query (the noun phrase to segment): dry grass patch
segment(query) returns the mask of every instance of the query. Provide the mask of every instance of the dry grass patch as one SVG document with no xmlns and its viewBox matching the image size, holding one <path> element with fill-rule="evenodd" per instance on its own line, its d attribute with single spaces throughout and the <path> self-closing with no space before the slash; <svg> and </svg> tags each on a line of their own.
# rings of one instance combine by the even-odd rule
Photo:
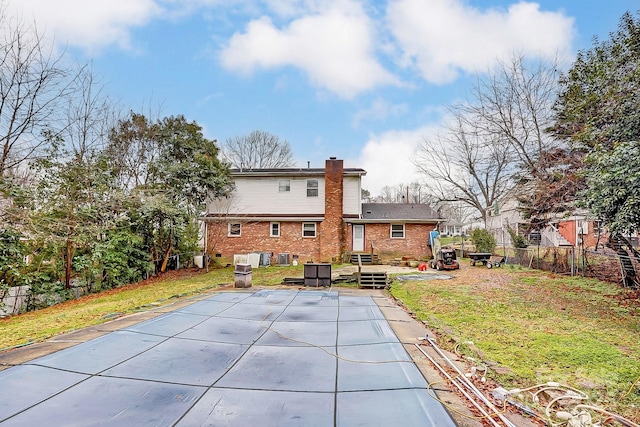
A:
<svg viewBox="0 0 640 427">
<path fill-rule="evenodd" d="M 201 270 L 189 270 L 171 271 L 160 277 L 154 277 L 144 281 L 95 294 L 86 295 L 75 300 L 71 300 L 51 307 L 6 318 L 0 320 L 0 350 L 45 340 L 63 333 L 103 323 L 114 317 L 166 304 L 174 300 L 213 291 L 223 286 L 232 286 L 234 281 L 233 267 L 211 270 L 208 274 Z M 252 275 L 253 284 L 263 286 L 281 284 L 283 277 L 297 277 L 302 275 L 302 266 L 292 267 L 275 267 L 254 269 Z"/>
</svg>

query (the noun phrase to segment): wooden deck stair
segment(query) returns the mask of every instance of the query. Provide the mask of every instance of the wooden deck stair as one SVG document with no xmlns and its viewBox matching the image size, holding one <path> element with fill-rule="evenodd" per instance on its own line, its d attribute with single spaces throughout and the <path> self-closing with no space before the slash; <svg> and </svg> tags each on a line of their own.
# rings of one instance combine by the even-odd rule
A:
<svg viewBox="0 0 640 427">
<path fill-rule="evenodd" d="M 388 285 L 388 278 L 386 272 L 374 272 L 360 271 L 358 274 L 358 284 L 359 288 L 378 288 L 385 289 Z"/>
<path fill-rule="evenodd" d="M 352 264 L 369 265 L 378 264 L 379 260 L 378 259 L 378 255 L 369 253 L 361 252 L 355 252 L 350 254 L 350 261 Z"/>
</svg>

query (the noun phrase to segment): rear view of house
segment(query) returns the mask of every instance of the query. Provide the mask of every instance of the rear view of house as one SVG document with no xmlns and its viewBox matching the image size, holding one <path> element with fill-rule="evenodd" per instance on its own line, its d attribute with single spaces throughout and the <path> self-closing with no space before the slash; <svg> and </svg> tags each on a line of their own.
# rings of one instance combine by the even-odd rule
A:
<svg viewBox="0 0 640 427">
<path fill-rule="evenodd" d="M 382 257 L 411 256 L 417 258 L 431 256 L 427 235 L 440 221 L 428 206 L 411 204 L 361 204 L 362 180 L 367 171 L 357 168 L 344 168 L 342 159 L 330 158 L 325 162 L 325 168 L 302 168 L 231 170 L 236 189 L 229 197 L 209 201 L 204 218 L 207 251 L 229 260 L 235 254 L 245 254 L 253 252 L 270 253 L 272 262 L 283 263 L 297 259 L 301 262 L 339 262 L 350 252 L 373 252 Z"/>
</svg>

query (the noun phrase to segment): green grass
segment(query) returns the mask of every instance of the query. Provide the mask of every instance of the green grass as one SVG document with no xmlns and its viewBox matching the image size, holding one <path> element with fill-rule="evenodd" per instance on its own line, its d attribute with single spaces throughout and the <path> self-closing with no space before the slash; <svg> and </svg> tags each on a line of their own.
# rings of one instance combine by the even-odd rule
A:
<svg viewBox="0 0 640 427">
<path fill-rule="evenodd" d="M 33 312 L 30 312 L 0 320 L 0 349 L 18 346 L 41 341 L 69 331 L 106 322 L 115 316 L 127 314 L 165 304 L 177 299 L 185 298 L 211 291 L 223 285 L 234 284 L 234 269 L 229 267 L 193 276 L 185 279 L 174 280 L 161 278 L 147 285 L 131 285 L 97 294 L 87 295 L 78 299 Z M 303 266 L 258 268 L 252 271 L 252 281 L 254 285 L 268 286 L 280 284 L 283 277 L 303 277 Z"/>
<path fill-rule="evenodd" d="M 554 380 L 586 390 L 595 400 L 634 419 L 640 418 L 640 394 L 638 386 L 632 393 L 626 393 L 640 375 L 640 305 L 623 306 L 616 297 L 622 292 L 618 286 L 588 279 L 552 276 L 523 269 L 502 269 L 509 281 L 493 286 L 466 285 L 447 281 L 395 282 L 390 291 L 431 328 L 441 334 L 442 346 L 453 350 L 454 338 L 461 341 L 472 341 L 486 359 L 507 368 L 506 373 L 492 374 L 496 380 L 507 387 L 522 387 Z"/>
</svg>

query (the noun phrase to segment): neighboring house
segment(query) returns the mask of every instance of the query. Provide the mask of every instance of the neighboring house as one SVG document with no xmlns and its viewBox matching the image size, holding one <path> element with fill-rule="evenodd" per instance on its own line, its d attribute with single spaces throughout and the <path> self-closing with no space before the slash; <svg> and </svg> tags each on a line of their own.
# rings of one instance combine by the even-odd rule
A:
<svg viewBox="0 0 640 427">
<path fill-rule="evenodd" d="M 541 245 L 548 246 L 571 246 L 576 247 L 583 246 L 587 248 L 595 248 L 597 244 L 602 244 L 606 241 L 606 237 L 598 222 L 588 219 L 586 211 L 577 211 L 574 215 L 564 218 L 551 221 L 542 234 L 542 240 Z"/>
<path fill-rule="evenodd" d="M 444 236 L 459 236 L 463 234 L 464 228 L 464 223 L 458 221 L 452 220 L 448 220 L 440 225 L 440 233 Z"/>
<path fill-rule="evenodd" d="M 540 246 L 549 247 L 578 247 L 583 245 L 588 248 L 596 247 L 600 236 L 600 243 L 604 242 L 598 222 L 589 219 L 586 210 L 577 210 L 573 215 L 569 216 L 558 215 L 554 218 L 550 219 L 547 225 L 540 233 Z M 512 191 L 500 202 L 495 205 L 487 219 L 486 227 L 495 237 L 497 246 L 511 246 L 512 244 L 508 230 L 510 228 L 519 234 L 523 234 L 527 231 L 526 222 L 518 208 L 520 204 Z"/>
<path fill-rule="evenodd" d="M 472 225 L 467 220 L 472 216 L 470 207 L 465 205 L 460 202 L 449 202 L 445 201 L 437 203 L 436 208 L 439 216 L 446 219 L 443 223 L 439 224 L 439 231 L 442 236 L 459 236 L 467 234 Z"/>
<path fill-rule="evenodd" d="M 326 161 L 325 168 L 304 168 L 231 170 L 236 189 L 230 197 L 213 200 L 209 203 L 204 218 L 207 251 L 229 260 L 235 254 L 245 254 L 253 252 L 271 253 L 275 262 L 281 259 L 298 259 L 302 262 L 339 262 L 346 253 L 356 251 L 373 252 L 381 256 L 409 256 L 416 257 L 431 256 L 427 246 L 428 234 L 440 221 L 427 205 L 361 204 L 361 179 L 367 172 L 357 168 L 344 168 L 342 160 L 331 158 Z"/>
<path fill-rule="evenodd" d="M 510 192 L 503 199 L 495 204 L 488 213 L 486 223 L 486 229 L 494 236 L 497 246 L 512 246 L 512 242 L 508 230 L 509 228 L 519 234 L 523 235 L 526 223 L 518 209 L 519 203 L 514 193 Z"/>
</svg>

